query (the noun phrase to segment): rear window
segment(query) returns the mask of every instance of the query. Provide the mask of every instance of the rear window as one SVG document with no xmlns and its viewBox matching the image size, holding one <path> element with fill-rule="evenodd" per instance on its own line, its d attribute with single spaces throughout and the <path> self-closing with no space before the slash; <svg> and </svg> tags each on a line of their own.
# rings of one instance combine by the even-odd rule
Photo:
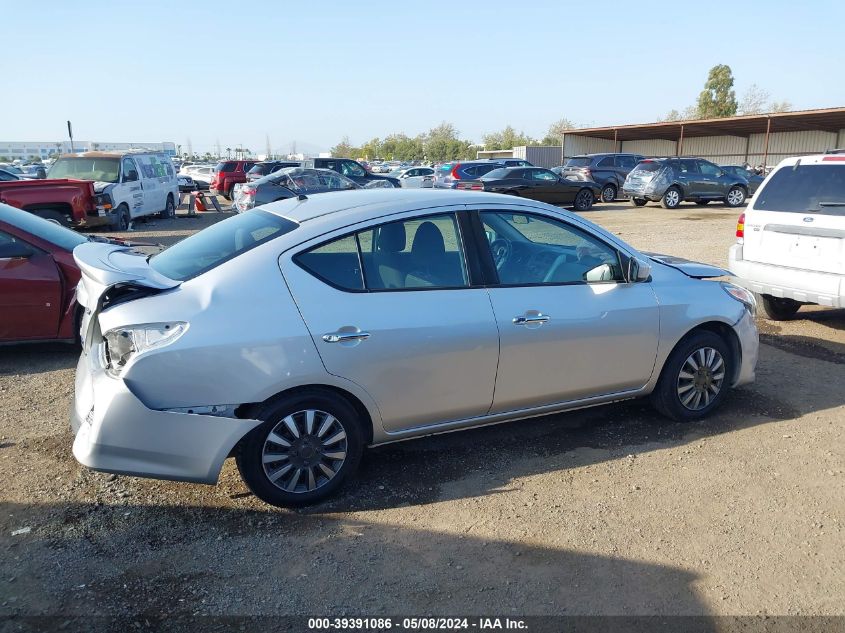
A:
<svg viewBox="0 0 845 633">
<path fill-rule="evenodd" d="M 592 163 L 593 157 L 575 157 L 568 160 L 565 167 L 584 167 L 588 166 Z"/>
<path fill-rule="evenodd" d="M 633 171 L 639 171 L 654 172 L 659 170 L 663 167 L 663 163 L 656 161 L 642 161 L 635 167 Z"/>
<path fill-rule="evenodd" d="M 753 205 L 756 210 L 763 210 L 804 213 L 809 212 L 820 212 L 830 215 L 845 215 L 845 165 L 800 165 L 792 167 L 784 167 L 777 170 L 757 193 L 757 198 Z"/>
<path fill-rule="evenodd" d="M 465 173 L 475 177 L 483 176 L 494 170 L 498 169 L 502 166 L 497 164 L 489 165 L 483 164 L 485 165 L 478 165 L 464 169 Z"/>
<path fill-rule="evenodd" d="M 258 175 L 266 175 L 270 173 L 273 166 L 272 164 L 267 164 L 259 163 L 250 168 L 248 171 L 249 174 Z"/>
<path fill-rule="evenodd" d="M 150 267 L 172 280 L 184 281 L 194 278 L 256 247 L 291 231 L 297 227 L 296 223 L 267 212 L 253 209 L 215 224 L 181 241 L 150 259 Z"/>
<path fill-rule="evenodd" d="M 236 167 L 236 162 L 219 162 L 215 168 L 215 172 L 231 172 L 235 171 Z"/>
</svg>

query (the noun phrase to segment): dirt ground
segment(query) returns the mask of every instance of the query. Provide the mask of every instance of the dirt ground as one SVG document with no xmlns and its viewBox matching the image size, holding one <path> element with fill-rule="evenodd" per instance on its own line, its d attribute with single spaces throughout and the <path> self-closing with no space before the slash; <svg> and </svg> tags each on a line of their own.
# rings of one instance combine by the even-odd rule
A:
<svg viewBox="0 0 845 633">
<path fill-rule="evenodd" d="M 716 416 L 695 425 L 680 425 L 660 419 L 645 403 L 637 401 L 381 447 L 366 453 L 359 476 L 338 499 L 304 511 L 269 508 L 248 493 L 230 459 L 216 487 L 99 474 L 80 467 L 72 457 L 68 416 L 77 351 L 57 344 L 0 348 L 0 615 L 209 615 L 546 614 L 845 615 L 845 439 L 845 311 L 803 309 L 793 322 L 760 324 L 763 341 L 756 384 L 734 391 Z M 725 266 L 738 211 L 721 207 L 684 205 L 677 211 L 615 203 L 584 214 L 642 250 L 667 253 Z M 205 213 L 201 217 L 140 224 L 134 236 L 169 244 L 227 215 Z"/>
</svg>

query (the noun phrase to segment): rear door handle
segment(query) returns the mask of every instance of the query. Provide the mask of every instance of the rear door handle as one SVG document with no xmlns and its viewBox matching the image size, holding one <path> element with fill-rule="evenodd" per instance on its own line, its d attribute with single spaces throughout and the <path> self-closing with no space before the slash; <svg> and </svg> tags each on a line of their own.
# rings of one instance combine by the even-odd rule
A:
<svg viewBox="0 0 845 633">
<path fill-rule="evenodd" d="M 324 334 L 322 338 L 323 341 L 329 343 L 338 343 L 364 340 L 370 337 L 370 333 L 361 331 L 357 332 L 337 332 Z"/>
<path fill-rule="evenodd" d="M 545 315 L 535 315 L 533 316 L 518 316 L 513 318 L 512 322 L 516 325 L 541 324 L 549 321 L 551 316 Z"/>
</svg>

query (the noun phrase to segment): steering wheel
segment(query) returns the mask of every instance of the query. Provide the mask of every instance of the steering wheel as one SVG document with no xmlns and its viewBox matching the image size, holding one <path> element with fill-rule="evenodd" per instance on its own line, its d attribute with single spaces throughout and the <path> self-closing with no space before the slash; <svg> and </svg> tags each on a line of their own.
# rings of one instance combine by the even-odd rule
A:
<svg viewBox="0 0 845 633">
<path fill-rule="evenodd" d="M 509 240 L 502 238 L 497 238 L 489 245 L 494 259 L 495 265 L 497 270 L 501 270 L 511 257 L 513 252 L 513 248 L 511 243 Z"/>
</svg>

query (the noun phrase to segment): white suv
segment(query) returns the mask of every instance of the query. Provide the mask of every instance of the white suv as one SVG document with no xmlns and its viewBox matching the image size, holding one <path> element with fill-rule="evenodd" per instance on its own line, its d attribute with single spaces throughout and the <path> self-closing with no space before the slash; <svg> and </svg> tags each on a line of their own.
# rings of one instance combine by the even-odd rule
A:
<svg viewBox="0 0 845 633">
<path fill-rule="evenodd" d="M 845 150 L 836 150 L 825 154 L 784 159 L 766 179 L 739 220 L 736 233 L 737 243 L 731 247 L 729 254 L 730 270 L 736 275 L 738 283 L 758 294 L 758 303 L 764 315 L 773 320 L 788 319 L 796 313 L 802 304 L 815 304 L 837 308 L 845 308 Z"/>
</svg>

